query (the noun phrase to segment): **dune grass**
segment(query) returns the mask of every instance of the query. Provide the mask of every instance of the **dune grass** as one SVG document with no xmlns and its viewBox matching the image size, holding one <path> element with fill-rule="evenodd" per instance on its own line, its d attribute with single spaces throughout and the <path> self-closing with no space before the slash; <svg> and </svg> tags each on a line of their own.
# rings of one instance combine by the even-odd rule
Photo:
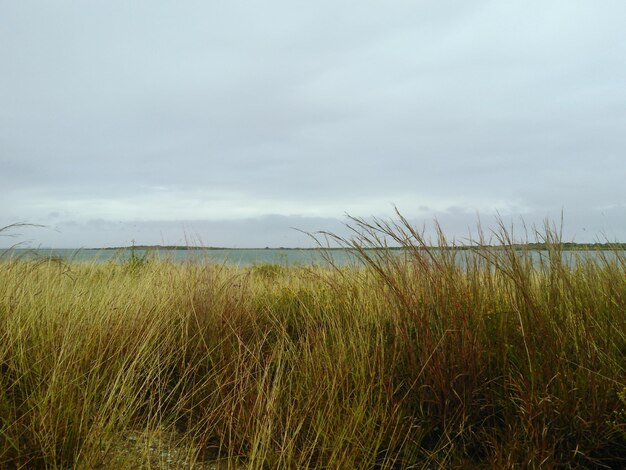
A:
<svg viewBox="0 0 626 470">
<path fill-rule="evenodd" d="M 259 266 L 250 268 L 147 260 L 140 263 L 65 263 L 59 260 L 19 261 L 5 257 L 0 263 L 0 468 L 201 468 L 218 461 L 225 468 L 624 468 L 626 459 L 626 259 L 618 252 L 563 262 L 558 232 L 548 226 L 538 237 L 550 247 L 543 259 L 530 252 L 515 249 L 512 234 L 501 226 L 495 235 L 502 248 L 484 248 L 481 240 L 473 250 L 436 250 L 401 217 L 395 222 L 353 220 L 354 238 L 335 240 L 356 252 L 364 262 L 361 266 L 299 267 Z M 401 252 L 383 249 L 389 241 L 406 248 Z M 451 246 L 440 231 L 438 244 Z"/>
</svg>

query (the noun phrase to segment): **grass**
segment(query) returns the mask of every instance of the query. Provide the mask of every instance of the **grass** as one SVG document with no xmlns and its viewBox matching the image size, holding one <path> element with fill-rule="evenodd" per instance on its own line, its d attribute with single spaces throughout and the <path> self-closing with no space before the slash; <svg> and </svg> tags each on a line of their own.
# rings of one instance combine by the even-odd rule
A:
<svg viewBox="0 0 626 470">
<path fill-rule="evenodd" d="M 400 215 L 397 222 L 353 220 L 354 238 L 335 241 L 356 251 L 363 261 L 363 266 L 297 267 L 271 266 L 242 267 L 161 261 L 114 263 L 66 263 L 61 260 L 19 261 L 4 257 L 0 262 L 0 468 L 176 468 L 210 468 L 215 461 L 225 468 L 625 468 L 626 458 L 626 260 L 620 251 L 563 263 L 559 232 L 548 226 L 535 237 L 549 247 L 542 259 L 515 246 L 513 234 L 502 226 L 493 236 L 504 248 L 490 249 L 481 235 L 474 250 L 436 250 Z M 406 248 L 400 254 L 382 249 L 391 242 Z M 451 246 L 439 230 L 439 245 Z"/>
</svg>

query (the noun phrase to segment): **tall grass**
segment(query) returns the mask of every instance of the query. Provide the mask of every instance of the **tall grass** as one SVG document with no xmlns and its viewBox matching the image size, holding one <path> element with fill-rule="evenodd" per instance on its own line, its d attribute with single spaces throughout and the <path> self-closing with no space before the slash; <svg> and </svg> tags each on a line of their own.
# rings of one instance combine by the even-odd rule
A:
<svg viewBox="0 0 626 470">
<path fill-rule="evenodd" d="M 482 235 L 471 250 L 457 250 L 439 230 L 437 248 L 399 215 L 397 222 L 353 220 L 354 238 L 334 240 L 357 253 L 363 265 L 348 267 L 240 267 L 205 264 L 178 264 L 155 260 L 145 263 L 64 263 L 58 260 L 20 261 L 5 257 L 0 264 L 0 468 L 116 468 L 206 466 L 219 460 L 225 468 L 621 468 L 626 465 L 626 411 L 622 400 L 626 389 L 626 258 L 618 252 L 564 261 L 558 231 L 549 226 L 535 236 L 549 244 L 543 257 L 517 246 L 513 234 L 503 226 L 493 235 L 500 248 L 488 248 Z M 385 249 L 388 244 L 401 245 L 402 251 Z"/>
</svg>

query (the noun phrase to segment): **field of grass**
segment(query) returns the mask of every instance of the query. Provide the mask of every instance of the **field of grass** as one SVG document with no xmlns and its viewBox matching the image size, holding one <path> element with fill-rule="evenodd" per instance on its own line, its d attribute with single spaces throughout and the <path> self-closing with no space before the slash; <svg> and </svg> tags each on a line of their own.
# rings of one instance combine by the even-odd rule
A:
<svg viewBox="0 0 626 470">
<path fill-rule="evenodd" d="M 361 253 L 362 267 L 287 267 L 264 265 L 249 268 L 136 259 L 122 263 L 67 263 L 57 260 L 0 260 L 0 468 L 269 468 L 330 468 L 334 469 L 405 468 L 625 468 L 626 459 L 626 259 L 619 253 L 603 254 L 571 264 L 562 263 L 558 233 L 548 227 L 538 238 L 549 246 L 549 254 L 542 262 L 513 247 L 513 236 L 501 227 L 494 237 L 508 249 L 431 250 L 422 235 L 402 220 L 392 224 L 354 221 L 354 240 L 337 240 Z M 405 247 L 404 256 L 363 248 L 382 247 L 388 240 Z"/>
</svg>

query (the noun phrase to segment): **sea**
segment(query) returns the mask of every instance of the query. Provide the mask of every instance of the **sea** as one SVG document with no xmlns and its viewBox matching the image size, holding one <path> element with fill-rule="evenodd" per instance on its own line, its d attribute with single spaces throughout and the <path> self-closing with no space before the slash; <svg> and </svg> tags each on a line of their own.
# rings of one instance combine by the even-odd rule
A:
<svg viewBox="0 0 626 470">
<path fill-rule="evenodd" d="M 209 263 L 248 266 L 264 264 L 274 264 L 287 266 L 302 265 L 320 265 L 325 266 L 333 263 L 341 266 L 358 263 L 358 258 L 348 250 L 286 249 L 179 249 L 118 249 L 54 249 L 40 248 L 34 249 L 15 248 L 6 250 L 0 249 L 0 259 L 24 259 L 28 260 L 52 258 L 76 262 L 123 262 L 134 257 L 144 258 L 148 260 L 155 259 L 177 262 Z"/>
<path fill-rule="evenodd" d="M 256 249 L 147 249 L 61 249 L 39 248 L 34 249 L 18 248 L 0 249 L 0 261 L 12 259 L 32 260 L 53 259 L 76 262 L 123 262 L 135 257 L 149 260 L 163 260 L 179 263 L 185 262 L 223 264 L 245 266 L 268 264 L 287 266 L 328 266 L 332 264 L 338 266 L 358 265 L 362 263 L 359 256 L 350 249 L 278 249 L 274 248 Z M 611 251 L 585 250 L 563 251 L 563 259 L 567 265 L 575 265 L 577 260 L 592 259 L 603 261 L 615 261 L 618 257 L 616 253 Z M 466 251 L 459 250 L 454 253 L 460 265 L 466 265 L 468 257 L 477 256 Z M 547 260 L 550 254 L 546 251 L 536 250 L 530 252 L 532 259 L 538 263 L 542 260 Z M 391 250 L 393 256 L 404 256 L 404 250 Z M 368 250 L 369 255 L 376 256 L 375 250 Z M 626 252 L 621 252 L 622 259 L 626 259 Z"/>
</svg>

